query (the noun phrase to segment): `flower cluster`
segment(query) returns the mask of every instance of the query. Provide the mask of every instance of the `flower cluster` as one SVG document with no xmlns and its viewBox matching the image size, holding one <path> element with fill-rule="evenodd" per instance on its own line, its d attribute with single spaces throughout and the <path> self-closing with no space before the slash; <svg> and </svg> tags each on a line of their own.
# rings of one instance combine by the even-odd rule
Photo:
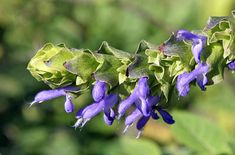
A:
<svg viewBox="0 0 235 155">
<path fill-rule="evenodd" d="M 199 87 L 204 91 L 206 90 L 205 86 L 208 82 L 206 75 L 208 73 L 209 69 L 209 64 L 208 66 L 205 62 L 201 62 L 201 57 L 200 59 L 203 49 L 203 48 L 206 44 L 206 42 L 207 38 L 205 36 L 194 34 L 186 30 L 179 30 L 176 35 L 176 38 L 180 40 L 192 41 L 192 52 L 194 56 L 195 61 L 198 65 L 194 70 L 189 73 L 187 72 L 185 72 L 181 74 L 177 77 L 176 87 L 178 91 L 180 96 L 186 96 L 189 92 L 190 88 L 189 85 L 192 81 L 196 79 L 196 81 Z"/>
<path fill-rule="evenodd" d="M 157 112 L 161 115 L 164 121 L 169 124 L 173 124 L 174 120 L 170 114 L 159 106 L 158 105 L 160 98 L 159 96 L 151 96 L 149 87 L 148 82 L 148 77 L 141 77 L 138 81 L 133 91 L 128 98 L 127 98 L 120 103 L 118 109 L 118 119 L 120 119 L 131 106 L 133 103 L 135 106 L 135 110 L 131 114 L 126 117 L 125 122 L 126 127 L 124 130 L 124 134 L 129 127 L 136 121 L 137 121 L 136 127 L 139 132 L 138 133 L 137 137 L 139 137 L 142 130 L 145 125 L 150 118 L 152 118 L 156 120 L 159 119 Z M 117 103 L 119 99 L 118 95 L 114 94 L 107 94 L 107 83 L 97 80 L 92 90 L 92 97 L 94 102 L 86 107 L 78 110 L 76 117 L 77 120 L 73 127 L 75 128 L 79 127 L 83 127 L 87 122 L 97 115 L 103 111 L 104 113 L 103 117 L 106 124 L 111 126 L 117 115 L 113 109 L 113 108 Z M 36 103 L 40 103 L 62 96 L 66 96 L 65 106 L 65 110 L 68 114 L 74 111 L 74 106 L 72 102 L 72 98 L 68 93 L 79 90 L 79 88 L 73 86 L 69 86 L 52 90 L 45 90 L 40 92 L 35 96 L 34 101 L 29 105 L 31 106 Z"/>
<path fill-rule="evenodd" d="M 162 117 L 165 122 L 169 124 L 173 124 L 175 122 L 174 121 L 171 115 L 166 111 L 161 108 L 158 104 L 160 100 L 160 96 L 151 96 L 148 84 L 148 79 L 147 77 L 143 77 L 141 78 L 140 78 L 134 90 L 128 98 L 124 100 L 120 103 L 118 108 L 119 118 L 124 115 L 124 114 L 129 107 L 133 104 L 135 105 L 135 109 L 131 114 L 126 117 L 125 122 L 126 128 L 124 129 L 124 133 L 126 132 L 130 125 L 131 126 L 136 120 L 137 122 L 136 127 L 139 132 L 137 136 L 138 138 L 141 132 L 141 131 L 149 119 L 152 118 L 156 120 L 160 118 L 159 117 L 157 113 L 157 110 Z"/>
<path fill-rule="evenodd" d="M 92 91 L 92 96 L 94 100 L 94 103 L 91 104 L 85 108 L 78 111 L 76 115 L 77 121 L 74 126 L 75 128 L 79 127 L 83 127 L 86 123 L 88 121 L 98 114 L 99 113 L 103 111 L 104 113 L 104 120 L 107 125 L 112 125 L 113 122 L 115 118 L 115 113 L 113 109 L 112 109 L 114 105 L 118 102 L 118 96 L 115 94 L 106 94 L 107 90 L 107 85 L 105 82 L 97 81 L 96 82 Z"/>
</svg>

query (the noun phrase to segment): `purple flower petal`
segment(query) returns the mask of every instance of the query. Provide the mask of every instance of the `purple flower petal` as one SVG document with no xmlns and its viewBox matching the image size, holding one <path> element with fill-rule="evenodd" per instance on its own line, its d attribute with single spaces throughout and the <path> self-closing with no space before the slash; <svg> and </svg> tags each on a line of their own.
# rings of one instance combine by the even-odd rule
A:
<svg viewBox="0 0 235 155">
<path fill-rule="evenodd" d="M 118 95 L 114 94 L 110 94 L 104 98 L 105 106 L 104 104 L 105 108 L 112 108 L 118 101 Z"/>
<path fill-rule="evenodd" d="M 142 114 L 139 110 L 139 109 L 136 108 L 131 114 L 126 117 L 125 121 L 125 125 L 128 126 L 129 126 L 134 122 L 141 116 L 142 116 Z"/>
<path fill-rule="evenodd" d="M 130 96 L 126 99 L 122 101 L 119 105 L 118 111 L 119 115 L 119 118 L 124 115 L 124 114 L 129 107 L 135 102 L 136 102 L 137 109 L 138 108 L 139 108 L 145 116 L 149 115 L 149 109 L 147 103 L 147 99 L 149 95 L 150 92 L 148 84 L 148 77 L 143 77 L 139 79 L 137 84 L 136 85 L 134 90 Z M 140 102 L 136 100 L 139 100 L 140 98 L 141 102 Z"/>
<path fill-rule="evenodd" d="M 112 125 L 113 122 L 115 118 L 115 113 L 112 109 L 112 107 L 116 104 L 118 100 L 118 96 L 115 94 L 110 94 L 104 98 L 99 102 L 96 102 L 92 104 L 87 106 L 86 108 L 82 109 L 77 112 L 76 117 L 78 119 L 74 126 L 76 128 L 80 126 L 81 127 L 83 127 L 86 123 L 88 121 L 94 117 L 95 116 L 102 111 L 104 111 L 104 120 L 106 124 L 111 125 Z"/>
<path fill-rule="evenodd" d="M 32 101 L 31 105 L 35 103 L 39 103 L 53 99 L 54 99 L 61 96 L 65 96 L 66 94 L 66 92 L 76 91 L 80 89 L 77 87 L 72 86 L 68 86 L 66 87 L 51 90 L 47 90 L 41 91 L 38 93 L 36 95 L 33 102 Z"/>
<path fill-rule="evenodd" d="M 68 86 L 64 87 L 58 89 L 62 89 L 66 92 L 70 92 L 77 91 L 80 89 L 78 87 L 72 86 Z"/>
<path fill-rule="evenodd" d="M 92 90 L 92 96 L 95 102 L 99 102 L 100 101 L 104 98 L 106 91 L 106 83 L 104 82 L 100 82 L 102 81 L 97 80 Z"/>
<path fill-rule="evenodd" d="M 130 96 L 126 99 L 122 101 L 119 105 L 118 110 L 119 115 L 118 118 L 119 118 L 124 115 L 126 111 L 138 98 L 137 93 L 136 95 L 136 90 L 134 90 Z"/>
<path fill-rule="evenodd" d="M 140 110 L 144 116 L 149 116 L 150 114 L 150 110 L 151 106 L 149 106 L 149 102 L 148 104 L 147 99 L 141 98 L 140 97 L 141 102 L 140 106 Z"/>
<path fill-rule="evenodd" d="M 65 91 L 62 89 L 56 89 L 52 90 L 47 90 L 41 91 L 37 94 L 36 95 L 33 102 L 36 103 L 36 102 L 40 103 L 46 101 L 57 98 L 57 97 L 64 96 L 66 95 Z"/>
<path fill-rule="evenodd" d="M 176 34 L 176 38 L 179 40 L 189 40 L 198 39 L 200 38 L 196 35 L 186 30 L 178 30 Z"/>
<path fill-rule="evenodd" d="M 169 124 L 172 124 L 176 121 L 174 121 L 172 116 L 166 111 L 159 107 L 157 109 L 160 114 L 165 122 Z"/>
<path fill-rule="evenodd" d="M 111 108 L 116 104 L 118 100 L 118 96 L 115 94 L 110 94 L 104 98 L 104 112 L 107 117 L 111 117 L 110 112 L 111 111 L 113 110 Z"/>
<path fill-rule="evenodd" d="M 228 64 L 228 68 L 231 70 L 235 70 L 235 60 L 234 60 Z"/>
<path fill-rule="evenodd" d="M 202 74 L 198 76 L 197 75 L 196 79 L 198 86 L 202 89 L 200 90 L 205 91 L 206 89 L 205 85 L 208 83 L 208 79 L 207 79 L 206 75 Z"/>
<path fill-rule="evenodd" d="M 104 117 L 105 124 L 106 123 L 108 125 L 112 125 L 113 122 L 115 118 L 115 113 L 111 108 L 110 110 L 110 114 L 108 118 L 108 116 L 104 114 L 103 118 Z"/>
<path fill-rule="evenodd" d="M 66 94 L 66 100 L 64 106 L 66 112 L 68 113 L 72 113 L 74 110 L 74 106 L 72 102 L 72 99 L 70 95 Z"/>
<path fill-rule="evenodd" d="M 154 106 L 158 104 L 160 100 L 160 97 L 158 96 L 149 96 L 147 100 L 150 105 L 150 106 Z"/>
<path fill-rule="evenodd" d="M 179 40 L 187 40 L 192 41 L 192 52 L 194 56 L 196 63 L 199 63 L 200 62 L 200 58 L 203 48 L 204 47 L 206 43 L 206 39 L 207 39 L 205 36 L 194 34 L 186 30 L 179 30 L 178 32 L 177 30 L 176 38 Z"/>
<path fill-rule="evenodd" d="M 138 130 L 142 130 L 144 126 L 145 126 L 148 121 L 150 117 L 146 117 L 144 116 L 140 118 L 136 125 L 136 127 Z"/>
<path fill-rule="evenodd" d="M 203 43 L 202 40 L 198 39 L 194 41 L 192 47 L 192 52 L 194 56 L 196 63 L 199 63 L 200 62 L 200 58 L 202 51 L 203 47 Z"/>
<path fill-rule="evenodd" d="M 137 88 L 139 97 L 141 97 L 145 99 L 148 97 L 149 93 L 148 78 L 147 77 L 143 77 L 138 80 Z"/>
<path fill-rule="evenodd" d="M 199 63 L 198 67 L 193 70 L 192 72 L 188 73 L 187 72 L 182 74 L 177 77 L 176 86 L 176 87 L 178 91 L 180 96 L 186 96 L 188 93 L 190 89 L 189 86 L 190 82 L 191 82 L 195 79 L 196 79 L 199 86 L 202 90 L 205 90 L 205 85 L 206 85 L 208 81 L 206 75 L 209 70 L 209 66 L 205 63 Z"/>
<path fill-rule="evenodd" d="M 158 114 L 153 111 L 151 111 L 151 117 L 156 120 L 159 119 L 159 116 L 157 115 Z"/>
<path fill-rule="evenodd" d="M 176 87 L 178 91 L 180 96 L 186 96 L 188 93 L 190 89 L 189 84 L 193 79 L 187 77 L 191 76 L 190 75 L 189 73 L 182 73 L 184 74 L 180 74 L 177 78 Z"/>
<path fill-rule="evenodd" d="M 83 112 L 85 108 L 81 108 L 81 110 L 80 108 L 76 114 L 76 118 L 78 119 L 82 117 Z"/>
<path fill-rule="evenodd" d="M 103 107 L 102 101 L 98 103 L 94 103 L 88 106 L 83 110 L 82 114 L 82 118 L 89 119 L 93 118 L 95 116 L 102 111 Z"/>
</svg>

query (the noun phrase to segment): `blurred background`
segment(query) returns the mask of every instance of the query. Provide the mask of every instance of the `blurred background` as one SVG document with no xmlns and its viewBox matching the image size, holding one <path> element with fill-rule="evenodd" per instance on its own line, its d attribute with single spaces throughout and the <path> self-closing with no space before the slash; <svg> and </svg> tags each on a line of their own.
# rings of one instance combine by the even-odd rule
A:
<svg viewBox="0 0 235 155">
<path fill-rule="evenodd" d="M 171 32 L 180 29 L 201 29 L 205 26 L 209 15 L 218 16 L 229 15 L 235 4 L 235 0 L 174 0 L 75 0 L 0 0 L 0 155 L 188 155 L 203 154 L 207 155 L 214 154 L 235 154 L 235 75 L 225 70 L 225 81 L 212 87 L 208 87 L 207 92 L 202 92 L 195 86 L 187 97 L 173 100 L 172 106 L 172 113 L 176 121 L 174 125 L 169 126 L 159 121 L 149 121 L 140 139 L 135 139 L 136 131 L 134 126 L 126 135 L 121 134 L 124 128 L 123 122 L 115 123 L 111 128 L 104 124 L 101 116 L 91 121 L 81 130 L 75 130 L 71 127 L 75 121 L 74 114 L 67 115 L 62 107 L 65 99 L 61 98 L 35 106 L 28 110 L 28 104 L 37 92 L 44 89 L 49 89 L 44 83 L 36 81 L 26 69 L 27 64 L 31 58 L 40 47 L 47 42 L 51 42 L 55 44 L 64 43 L 69 47 L 80 48 L 98 49 L 102 41 L 106 40 L 114 47 L 132 52 L 136 49 L 140 40 L 146 40 L 155 44 L 159 44 L 169 38 Z M 86 93 L 76 104 L 76 109 L 90 102 Z"/>
</svg>

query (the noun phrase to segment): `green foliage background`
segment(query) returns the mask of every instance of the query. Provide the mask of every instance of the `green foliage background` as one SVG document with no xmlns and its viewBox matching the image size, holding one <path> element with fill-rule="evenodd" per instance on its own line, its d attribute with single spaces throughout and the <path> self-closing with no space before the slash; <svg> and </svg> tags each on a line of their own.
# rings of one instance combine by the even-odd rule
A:
<svg viewBox="0 0 235 155">
<path fill-rule="evenodd" d="M 225 81 L 217 85 L 208 88 L 206 92 L 202 92 L 197 88 L 192 88 L 190 94 L 185 98 L 175 98 L 171 105 L 176 122 L 173 126 L 169 126 L 159 121 L 149 121 L 140 140 L 135 139 L 136 132 L 134 128 L 125 136 L 121 133 L 124 128 L 123 123 L 116 123 L 110 128 L 103 123 L 102 116 L 98 117 L 91 121 L 81 130 L 75 130 L 71 127 L 75 121 L 74 116 L 65 113 L 63 107 L 63 99 L 58 99 L 38 105 L 28 109 L 28 104 L 37 92 L 43 89 L 50 89 L 45 84 L 37 82 L 25 68 L 30 59 L 41 46 L 47 42 L 57 43 L 65 43 L 68 47 L 98 49 L 102 41 L 106 40 L 113 46 L 127 51 L 134 52 L 140 40 L 146 40 L 155 44 L 159 44 L 169 38 L 171 32 L 181 28 L 190 30 L 203 28 L 209 16 L 216 16 L 230 15 L 230 11 L 235 7 L 235 2 L 231 0 L 186 0 L 163 0 L 55 0 L 0 0 L 0 154 L 21 155 L 79 155 L 161 155 L 225 154 L 235 154 L 235 75 L 225 70 Z M 75 101 L 77 109 L 91 102 L 88 94 L 85 94 Z"/>
</svg>

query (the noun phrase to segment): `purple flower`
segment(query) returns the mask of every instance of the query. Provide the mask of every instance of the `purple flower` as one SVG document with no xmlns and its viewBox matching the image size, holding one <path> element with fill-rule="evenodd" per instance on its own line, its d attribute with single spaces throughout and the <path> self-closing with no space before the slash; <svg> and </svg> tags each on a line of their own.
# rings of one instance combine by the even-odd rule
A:
<svg viewBox="0 0 235 155">
<path fill-rule="evenodd" d="M 158 106 L 157 108 L 156 106 L 157 111 L 159 112 L 162 117 L 165 123 L 166 122 L 168 124 L 174 124 L 175 121 L 174 121 L 172 116 L 165 110 Z"/>
<path fill-rule="evenodd" d="M 138 100 L 140 100 L 140 104 L 138 106 L 139 110 L 144 114 L 142 115 L 148 116 L 149 114 L 149 110 L 147 104 L 147 97 L 149 96 L 150 92 L 148 84 L 148 79 L 147 77 L 144 77 L 140 78 L 135 88 L 129 97 L 124 100 L 120 103 L 118 108 L 119 118 L 124 115 L 124 114 L 129 107 Z"/>
<path fill-rule="evenodd" d="M 95 85 L 94 86 L 93 90 L 92 91 L 92 96 L 94 100 L 94 101 L 98 102 L 102 99 L 104 98 L 106 91 L 106 87 L 107 87 L 105 82 L 100 82 L 102 81 L 97 80 Z"/>
<path fill-rule="evenodd" d="M 198 67 L 196 68 L 191 72 L 190 73 L 186 72 L 182 74 L 181 74 L 177 77 L 176 86 L 176 87 L 178 91 L 180 96 L 186 96 L 188 93 L 190 89 L 189 85 L 195 78 L 198 85 L 201 89 L 201 90 L 205 91 L 206 90 L 205 86 L 208 82 L 206 75 L 209 70 L 209 66 L 204 62 L 203 63 L 199 63 Z"/>
<path fill-rule="evenodd" d="M 70 95 L 66 94 L 66 100 L 64 106 L 65 111 L 68 113 L 72 113 L 74 110 L 74 106 L 72 102 L 72 97 Z"/>
<path fill-rule="evenodd" d="M 92 96 L 95 102 L 89 105 L 85 108 L 78 111 L 76 115 L 77 120 L 75 124 L 74 125 L 75 128 L 79 127 L 83 127 L 86 123 L 87 122 L 95 116 L 99 114 L 99 113 L 103 111 L 104 113 L 104 120 L 107 125 L 112 125 L 113 122 L 115 118 L 115 113 L 112 108 L 118 101 L 118 95 L 114 94 L 112 94 L 106 95 L 106 84 L 105 82 L 97 81 L 93 88 L 92 92 Z"/>
<path fill-rule="evenodd" d="M 66 87 L 50 90 L 45 90 L 41 91 L 38 93 L 36 95 L 33 102 L 31 102 L 30 107 L 34 104 L 38 103 L 42 103 L 42 102 L 57 98 L 63 96 L 67 97 L 66 98 L 66 100 L 64 106 L 66 112 L 69 113 L 73 112 L 74 108 L 74 106 L 72 102 L 72 97 L 67 93 L 74 91 L 78 91 L 79 89 L 79 88 L 72 86 L 68 86 Z"/>
<path fill-rule="evenodd" d="M 124 134 L 132 124 L 136 121 L 137 121 L 136 127 L 138 131 L 137 138 L 140 136 L 143 129 L 146 124 L 150 118 L 152 118 L 156 120 L 160 118 L 156 112 L 156 109 L 162 117 L 165 122 L 169 124 L 173 124 L 174 122 L 173 118 L 172 117 L 168 112 L 164 110 L 160 107 L 159 108 L 158 104 L 160 100 L 160 97 L 158 96 L 153 96 L 155 97 L 149 96 L 147 100 L 149 111 L 150 109 L 150 115 L 148 116 L 144 116 L 141 111 L 137 108 L 129 115 L 126 117 L 125 122 L 126 127 L 125 128 L 123 132 Z M 138 102 L 137 105 L 139 104 Z"/>
<path fill-rule="evenodd" d="M 235 60 L 234 60 L 228 64 L 228 68 L 231 70 L 235 70 Z"/>
<path fill-rule="evenodd" d="M 186 30 L 178 30 L 176 34 L 176 38 L 179 40 L 184 40 L 191 41 L 192 43 L 192 52 L 194 56 L 196 63 L 199 63 L 200 61 L 200 56 L 202 52 L 203 48 L 204 47 L 206 43 L 207 37 L 200 35 L 194 34 Z"/>
</svg>

